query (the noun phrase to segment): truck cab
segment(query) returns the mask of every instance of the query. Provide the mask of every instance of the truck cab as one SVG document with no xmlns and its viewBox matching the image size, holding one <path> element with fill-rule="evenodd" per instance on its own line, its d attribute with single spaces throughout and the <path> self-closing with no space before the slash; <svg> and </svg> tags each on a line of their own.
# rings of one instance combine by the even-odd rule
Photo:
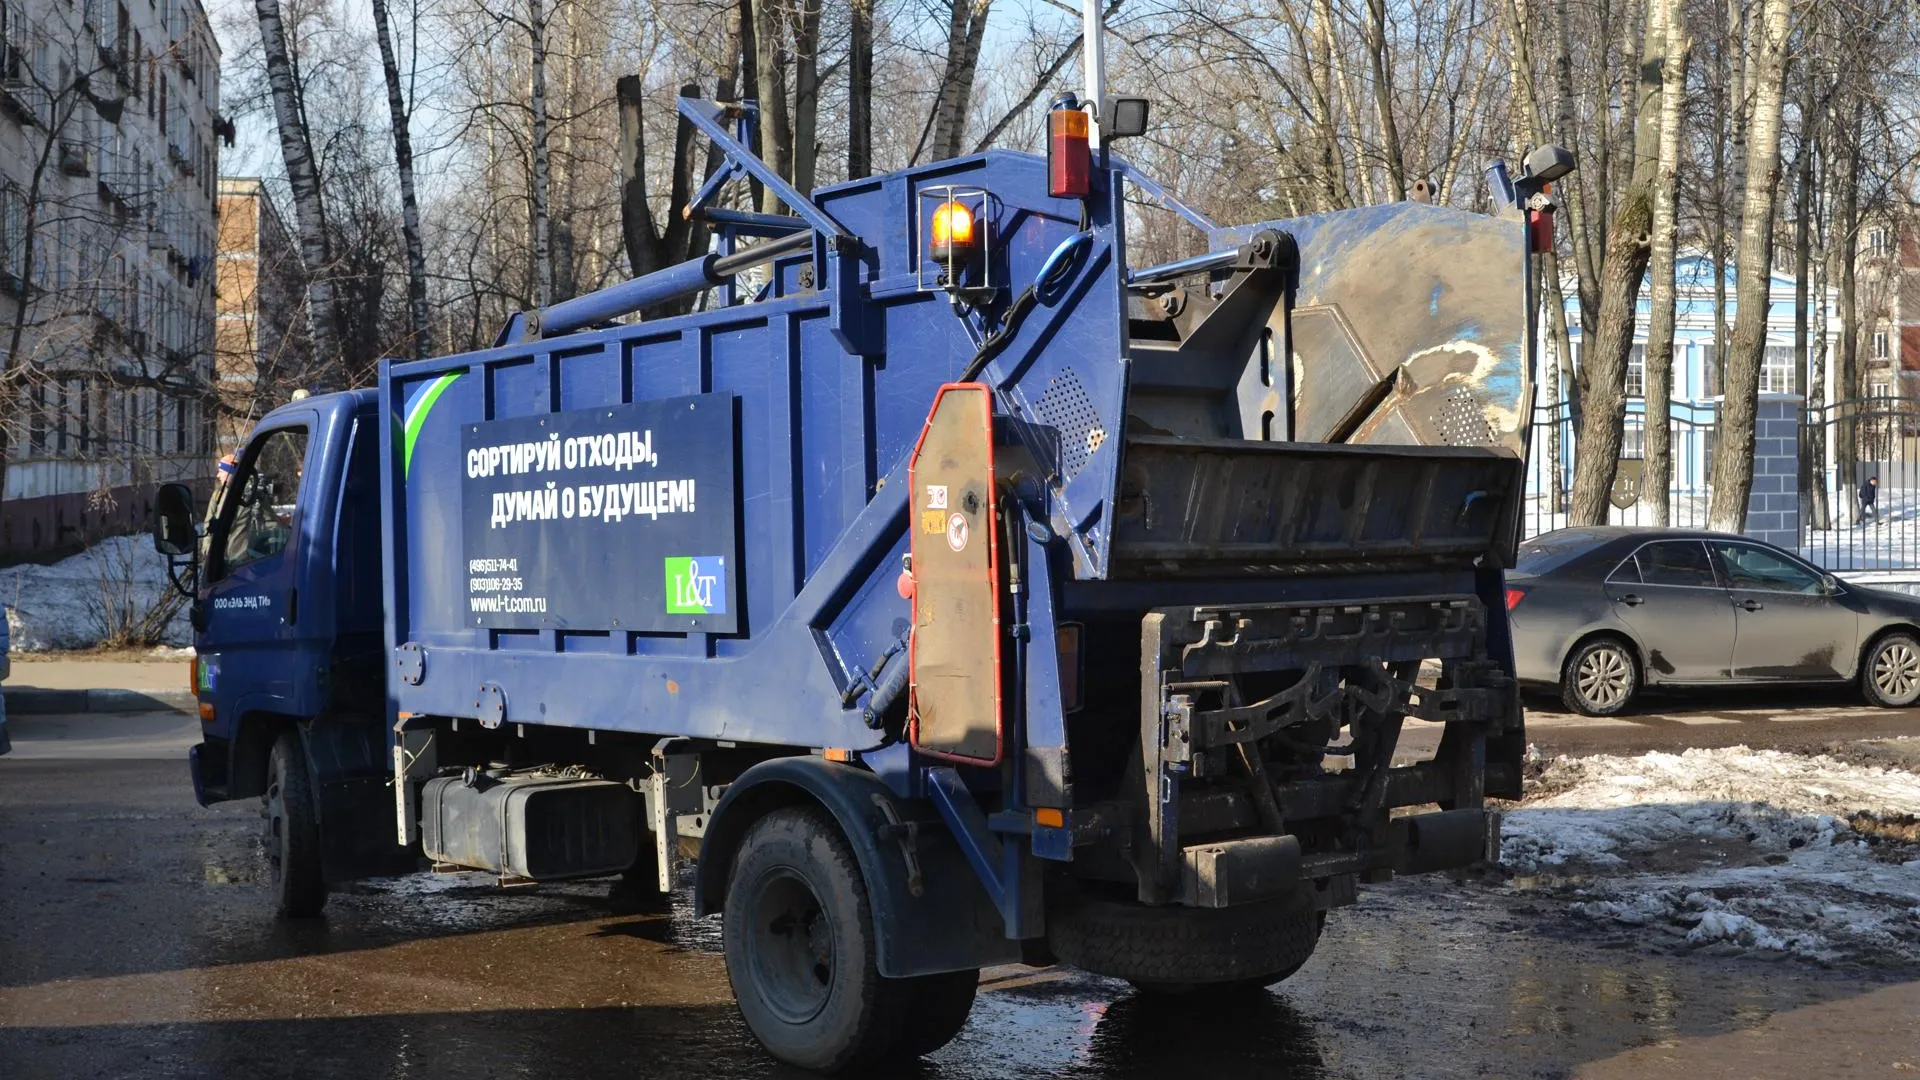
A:
<svg viewBox="0 0 1920 1080">
<path fill-rule="evenodd" d="M 195 794 L 201 805 L 270 795 L 274 752 L 303 763 L 315 805 L 331 819 L 323 861 L 326 879 L 341 880 L 412 862 L 385 849 L 365 858 L 368 834 L 351 814 L 384 779 L 386 750 L 380 574 L 379 446 L 377 394 L 366 390 L 300 398 L 271 412 L 255 427 L 206 513 L 191 613 L 195 636 L 194 684 L 202 723 L 202 741 L 188 753 Z M 280 791 L 273 791 L 267 824 L 268 840 L 285 840 L 290 832 Z M 161 513 L 185 514 L 178 492 L 161 500 Z M 176 537 L 192 530 L 176 523 Z"/>
</svg>

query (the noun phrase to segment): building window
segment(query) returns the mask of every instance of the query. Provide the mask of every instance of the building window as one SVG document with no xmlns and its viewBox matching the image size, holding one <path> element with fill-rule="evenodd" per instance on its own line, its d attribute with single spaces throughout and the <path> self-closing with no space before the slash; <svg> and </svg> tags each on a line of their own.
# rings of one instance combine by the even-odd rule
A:
<svg viewBox="0 0 1920 1080">
<path fill-rule="evenodd" d="M 1884 361 L 1889 358 L 1889 334 L 1883 330 L 1876 330 L 1873 336 L 1873 351 L 1872 355 L 1875 360 Z"/>
<path fill-rule="evenodd" d="M 45 386 L 37 383 L 28 388 L 27 396 L 28 427 L 27 456 L 39 455 L 45 448 L 47 441 L 47 394 Z"/>
<path fill-rule="evenodd" d="M 1645 378 L 1646 366 L 1644 345 L 1636 344 L 1630 348 L 1627 360 L 1626 377 L 1626 394 L 1630 397 L 1645 397 Z"/>
<path fill-rule="evenodd" d="M 1764 393 L 1789 394 L 1797 392 L 1797 366 L 1795 362 L 1795 351 L 1792 346 L 1767 345 L 1764 350 L 1759 389 Z"/>
<path fill-rule="evenodd" d="M 4 275 L 17 281 L 23 277 L 21 271 L 24 257 L 27 205 L 25 194 L 17 185 L 9 183 L 0 192 L 0 271 L 4 271 Z"/>
<path fill-rule="evenodd" d="M 1645 459 L 1644 421 L 1630 416 L 1625 422 L 1622 434 L 1622 442 L 1619 456 L 1624 459 Z"/>
<path fill-rule="evenodd" d="M 1887 256 L 1891 250 L 1891 241 L 1890 232 L 1885 226 L 1876 226 L 1868 229 L 1867 240 L 1868 254 L 1872 257 L 1878 258 Z"/>
</svg>

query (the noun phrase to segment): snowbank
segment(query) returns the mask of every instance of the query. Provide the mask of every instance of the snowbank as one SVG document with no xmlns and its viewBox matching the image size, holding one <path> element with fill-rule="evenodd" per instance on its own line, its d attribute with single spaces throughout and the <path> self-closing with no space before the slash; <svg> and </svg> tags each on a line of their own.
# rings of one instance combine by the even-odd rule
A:
<svg viewBox="0 0 1920 1080">
<path fill-rule="evenodd" d="M 151 540 L 143 535 L 107 539 L 81 554 L 49 566 L 29 565 L 0 569 L 0 608 L 4 608 L 14 652 L 27 652 L 91 647 L 99 642 L 104 632 L 103 598 L 129 595 L 144 610 L 169 589 L 165 559 L 153 550 Z M 191 644 L 191 631 L 184 610 L 171 623 L 166 643 L 177 646 Z"/>
<path fill-rule="evenodd" d="M 1920 776 L 1894 769 L 1849 764 L 1831 758 L 1734 747 L 1628 758 L 1605 756 L 1551 761 L 1539 776 L 1540 795 L 1506 817 L 1501 861 L 1518 874 L 1511 887 L 1566 894 L 1577 915 L 1659 933 L 1675 946 L 1785 953 L 1821 960 L 1920 961 L 1920 845 L 1916 845 L 1915 815 L 1920 815 Z"/>
</svg>

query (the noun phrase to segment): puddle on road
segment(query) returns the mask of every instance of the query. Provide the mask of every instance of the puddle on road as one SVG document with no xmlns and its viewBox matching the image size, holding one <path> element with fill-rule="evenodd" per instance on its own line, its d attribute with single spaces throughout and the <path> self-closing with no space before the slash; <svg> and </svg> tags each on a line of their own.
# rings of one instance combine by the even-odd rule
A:
<svg viewBox="0 0 1920 1080">
<path fill-rule="evenodd" d="M 16 978 L 0 971 L 0 1056 L 11 1076 L 447 1076 L 798 1077 L 761 1054 L 740 1023 L 728 993 L 716 919 L 694 920 L 683 888 L 666 915 L 623 915 L 609 903 L 605 881 L 500 890 L 487 875 L 422 875 L 362 882 L 332 897 L 325 920 L 281 924 L 267 916 L 265 890 L 247 864 L 252 822 L 234 828 L 126 837 L 111 869 L 138 884 L 139 908 L 100 893 L 92 916 L 71 908 L 72 897 L 0 885 L 0 910 L 19 925 L 60 926 L 73 932 L 0 936 Z M 1903 972 L 1854 975 L 1811 965 L 1644 951 L 1644 941 L 1600 936 L 1557 902 L 1429 877 L 1366 890 L 1361 905 L 1334 913 L 1319 952 L 1301 973 L 1274 990 L 1230 1005 L 1142 999 L 1121 983 L 1075 973 L 1001 969 L 992 974 L 960 1039 L 903 1076 L 938 1080 L 1234 1080 L 1281 1077 L 1559 1077 L 1628 1048 L 1754 1028 L 1776 1013 L 1821 1001 L 1845 1001 Z M 72 844 L 13 847 L 15 882 L 99 871 L 76 866 Z M 134 911 L 138 925 L 107 921 L 109 911 Z M 100 941 L 75 940 L 88 926 Z"/>
<path fill-rule="evenodd" d="M 1191 1076 L 1222 1080 L 1262 1077 L 1557 1077 L 1631 1047 L 1679 1041 L 1758 1026 L 1777 1012 L 1860 994 L 1878 983 L 1799 965 L 1656 954 L 1596 947 L 1555 915 L 1442 881 L 1401 882 L 1366 892 L 1361 905 L 1334 913 L 1316 956 L 1302 972 L 1260 998 L 1225 1008 L 1200 1004 L 1170 1006 L 1133 995 L 1124 984 L 1079 975 L 1051 984 L 983 994 L 965 1034 L 934 1058 L 939 1078 L 1071 1078 L 1075 1080 Z"/>
</svg>

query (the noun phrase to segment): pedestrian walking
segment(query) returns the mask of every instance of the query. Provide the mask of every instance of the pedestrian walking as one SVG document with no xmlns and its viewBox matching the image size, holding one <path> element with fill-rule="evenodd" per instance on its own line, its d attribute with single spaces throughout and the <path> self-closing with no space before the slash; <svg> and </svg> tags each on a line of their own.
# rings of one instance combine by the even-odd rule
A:
<svg viewBox="0 0 1920 1080">
<path fill-rule="evenodd" d="M 1878 480 L 1877 476 L 1872 476 L 1859 488 L 1858 495 L 1860 505 L 1859 523 L 1863 528 L 1869 518 L 1877 522 L 1880 520 L 1876 507 Z"/>
</svg>

